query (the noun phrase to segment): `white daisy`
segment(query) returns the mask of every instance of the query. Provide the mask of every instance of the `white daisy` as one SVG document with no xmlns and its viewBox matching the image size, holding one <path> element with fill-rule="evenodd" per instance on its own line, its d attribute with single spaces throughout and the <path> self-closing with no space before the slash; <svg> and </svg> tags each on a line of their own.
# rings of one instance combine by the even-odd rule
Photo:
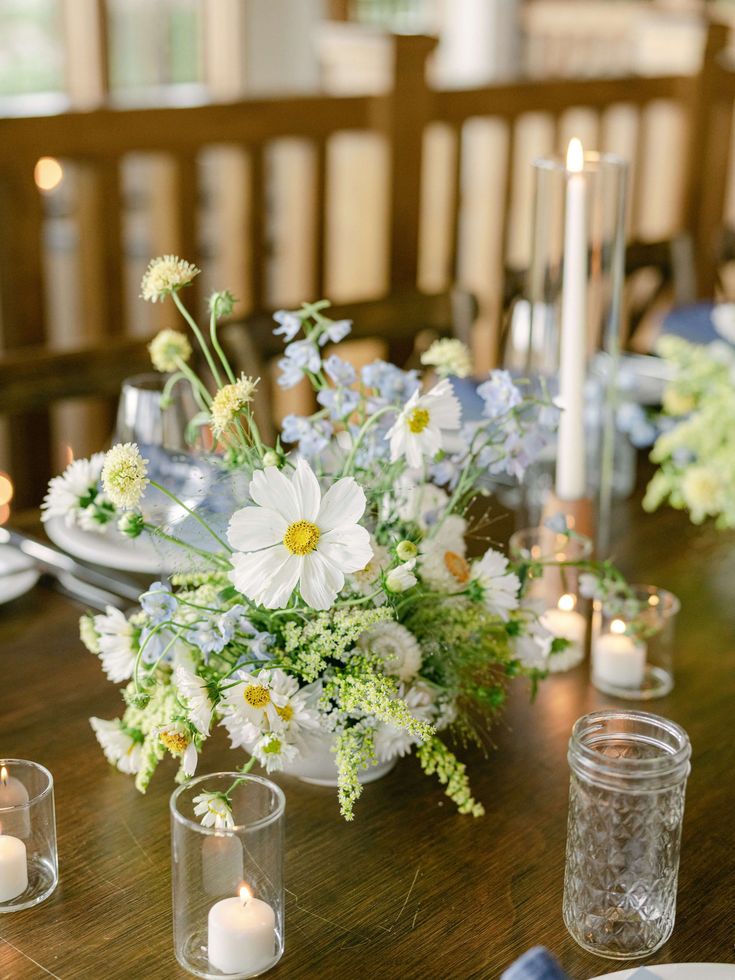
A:
<svg viewBox="0 0 735 980">
<path fill-rule="evenodd" d="M 472 566 L 472 579 L 478 582 L 482 587 L 484 595 L 484 602 L 489 611 L 504 620 L 508 620 L 508 613 L 518 607 L 518 594 L 520 587 L 518 576 L 511 572 L 507 572 L 508 559 L 500 553 L 489 548 L 484 556 Z"/>
<path fill-rule="evenodd" d="M 373 554 L 367 564 L 362 568 L 348 576 L 348 582 L 353 592 L 365 596 L 372 595 L 379 586 L 381 573 L 391 564 L 390 554 L 387 548 L 377 543 L 374 538 L 370 535 L 370 544 Z M 385 601 L 384 596 L 378 594 L 374 601 L 377 606 Z"/>
<path fill-rule="evenodd" d="M 207 736 L 209 732 L 214 708 L 210 698 L 206 682 L 200 677 L 185 666 L 178 664 L 174 670 L 174 680 L 176 688 L 187 709 L 189 719 L 201 734 Z"/>
<path fill-rule="evenodd" d="M 418 565 L 422 581 L 433 589 L 444 592 L 455 592 L 462 589 L 469 581 L 471 576 L 471 568 L 462 552 L 449 549 L 440 541 L 430 540 L 422 544 Z"/>
<path fill-rule="evenodd" d="M 287 740 L 283 733 L 275 733 L 271 732 L 261 736 L 253 747 L 252 754 L 265 769 L 269 773 L 283 769 L 285 764 L 292 762 L 301 754 L 297 745 Z"/>
<path fill-rule="evenodd" d="M 322 496 L 318 481 L 309 464 L 300 458 L 290 478 L 273 466 L 256 472 L 250 484 L 250 494 L 256 505 L 237 510 L 230 521 L 228 537 L 233 548 L 231 580 L 238 590 L 252 601 L 270 608 L 284 608 L 297 585 L 305 604 L 322 611 L 330 608 L 344 584 L 344 575 L 364 568 L 372 556 L 368 531 L 357 523 L 364 513 L 366 500 L 364 492 L 351 477 L 339 479 Z"/>
<path fill-rule="evenodd" d="M 412 633 L 405 626 L 393 621 L 384 621 L 375 624 L 363 632 L 358 639 L 358 645 L 362 650 L 383 660 L 385 674 L 398 677 L 401 681 L 407 681 L 413 678 L 419 671 L 422 661 L 421 647 Z"/>
<path fill-rule="evenodd" d="M 195 816 L 199 816 L 201 824 L 206 827 L 213 827 L 217 829 L 232 829 L 235 825 L 230 805 L 221 794 L 209 792 L 203 792 L 193 798 Z"/>
<path fill-rule="evenodd" d="M 45 522 L 55 517 L 62 517 L 67 526 L 85 523 L 85 530 L 104 531 L 104 526 L 97 521 L 90 521 L 84 511 L 95 496 L 99 500 L 98 488 L 104 460 L 104 453 L 96 453 L 88 459 L 77 459 L 70 463 L 63 473 L 51 479 L 41 507 L 42 511 L 41 519 Z"/>
<path fill-rule="evenodd" d="M 141 766 L 142 758 L 141 743 L 133 738 L 124 728 L 119 720 L 106 720 L 93 717 L 90 722 L 96 737 L 108 761 L 123 773 L 134 774 L 138 772 Z"/>
<path fill-rule="evenodd" d="M 424 482 L 418 483 L 406 474 L 402 474 L 396 482 L 393 495 L 388 497 L 387 505 L 389 512 L 387 516 L 392 517 L 395 513 L 401 520 L 416 522 L 424 531 L 436 523 L 439 517 L 444 511 L 449 498 L 444 490 L 431 483 Z"/>
<path fill-rule="evenodd" d="M 189 732 L 184 724 L 180 722 L 170 722 L 172 723 L 152 729 L 154 733 L 173 756 L 181 759 L 181 770 L 185 776 L 189 777 L 195 774 L 198 761 L 198 752 Z"/>
<path fill-rule="evenodd" d="M 449 381 L 444 379 L 423 396 L 416 391 L 409 400 L 386 436 L 390 440 L 391 462 L 404 455 L 410 467 L 420 467 L 423 456 L 434 457 L 444 446 L 446 432 L 459 429 L 461 421 L 461 408 Z"/>
<path fill-rule="evenodd" d="M 275 690 L 274 683 L 275 677 L 280 671 L 263 669 L 254 675 L 244 670 L 239 671 L 235 677 L 240 681 L 224 691 L 220 705 L 223 715 L 222 722 L 228 731 L 233 747 L 249 747 L 263 731 L 277 730 L 283 727 L 284 723 L 279 713 L 279 709 L 284 710 L 289 698 Z"/>
<path fill-rule="evenodd" d="M 99 656 L 108 679 L 116 683 L 129 679 L 132 675 L 137 652 L 134 647 L 135 629 L 125 616 L 123 612 L 109 605 L 105 613 L 94 617 L 94 628 L 98 635 Z"/>
</svg>

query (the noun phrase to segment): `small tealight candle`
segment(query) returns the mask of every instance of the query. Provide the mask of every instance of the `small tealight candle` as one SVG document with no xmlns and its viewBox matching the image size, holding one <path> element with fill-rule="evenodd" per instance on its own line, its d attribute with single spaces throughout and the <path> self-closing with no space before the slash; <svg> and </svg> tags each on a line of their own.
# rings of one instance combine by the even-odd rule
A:
<svg viewBox="0 0 735 980">
<path fill-rule="evenodd" d="M 275 914 L 270 904 L 253 897 L 248 887 L 242 884 L 238 897 L 223 899 L 211 907 L 208 917 L 208 956 L 210 964 L 226 974 L 248 973 L 252 974 L 267 968 L 276 957 Z"/>
<path fill-rule="evenodd" d="M 0 818 L 5 826 L 6 831 L 12 832 L 22 837 L 28 837 L 30 833 L 30 822 L 28 810 L 24 805 L 29 803 L 29 795 L 27 789 L 21 781 L 10 775 L 6 766 L 2 765 L 0 769 L 0 811 L 14 807 L 22 807 L 13 813 L 1 814 Z"/>
<path fill-rule="evenodd" d="M 0 827 L 0 902 L 8 902 L 24 892 L 28 885 L 27 860 L 26 846 L 21 840 L 13 836 L 2 834 Z"/>
<path fill-rule="evenodd" d="M 593 676 L 601 682 L 620 688 L 639 688 L 643 685 L 647 651 L 646 644 L 627 635 L 625 621 L 618 619 L 613 619 L 610 624 L 609 632 L 603 633 L 595 639 L 593 653 Z"/>
<path fill-rule="evenodd" d="M 557 607 L 548 609 L 542 613 L 539 619 L 540 624 L 557 638 L 567 640 L 569 644 L 569 648 L 548 658 L 548 665 L 550 672 L 557 672 L 569 669 L 579 663 L 584 657 L 584 648 L 587 624 L 586 618 L 575 610 L 576 600 L 572 594 L 564 594 L 559 598 Z"/>
</svg>

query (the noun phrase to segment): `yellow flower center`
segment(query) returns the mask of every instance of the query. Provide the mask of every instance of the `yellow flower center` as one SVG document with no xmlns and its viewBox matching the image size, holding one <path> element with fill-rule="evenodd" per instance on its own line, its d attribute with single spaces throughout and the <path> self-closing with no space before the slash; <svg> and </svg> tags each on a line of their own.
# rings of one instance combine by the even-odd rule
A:
<svg viewBox="0 0 735 980">
<path fill-rule="evenodd" d="M 264 709 L 271 701 L 270 695 L 268 689 L 260 685 L 250 685 L 245 688 L 243 695 L 245 701 L 250 707 L 258 709 Z"/>
<path fill-rule="evenodd" d="M 313 551 L 316 547 L 320 537 L 320 530 L 312 521 L 300 520 L 289 525 L 283 539 L 283 543 L 289 552 L 294 555 L 304 556 Z"/>
<path fill-rule="evenodd" d="M 470 576 L 470 568 L 468 563 L 465 558 L 452 551 L 447 551 L 444 555 L 444 562 L 445 566 L 458 583 L 463 584 L 469 580 Z"/>
<path fill-rule="evenodd" d="M 160 733 L 160 741 L 168 748 L 171 753 L 177 755 L 183 753 L 186 749 L 189 743 L 185 735 L 179 732 L 173 731 L 169 732 L 165 731 Z"/>
<path fill-rule="evenodd" d="M 276 705 L 276 712 L 284 721 L 289 722 L 292 718 L 294 713 L 293 709 L 291 705 L 288 704 L 282 707 Z"/>
<path fill-rule="evenodd" d="M 429 423 L 430 417 L 429 413 L 426 409 L 420 408 L 415 408 L 408 417 L 408 426 L 411 432 L 415 434 L 421 433 Z"/>
</svg>

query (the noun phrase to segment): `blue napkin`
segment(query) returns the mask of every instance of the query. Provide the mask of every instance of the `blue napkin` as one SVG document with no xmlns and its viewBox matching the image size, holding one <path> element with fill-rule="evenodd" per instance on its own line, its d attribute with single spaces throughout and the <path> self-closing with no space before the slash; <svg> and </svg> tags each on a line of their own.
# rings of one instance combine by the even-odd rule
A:
<svg viewBox="0 0 735 980">
<path fill-rule="evenodd" d="M 538 946 L 531 949 L 522 956 L 502 974 L 501 980 L 569 980 L 568 975 L 563 972 L 556 959 L 543 947 Z"/>
</svg>

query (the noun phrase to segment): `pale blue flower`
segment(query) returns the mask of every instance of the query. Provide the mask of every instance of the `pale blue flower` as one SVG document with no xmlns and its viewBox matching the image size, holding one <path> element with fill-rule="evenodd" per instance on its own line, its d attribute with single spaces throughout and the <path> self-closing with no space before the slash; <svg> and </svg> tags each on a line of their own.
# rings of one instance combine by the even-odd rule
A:
<svg viewBox="0 0 735 980">
<path fill-rule="evenodd" d="M 569 529 L 567 523 L 567 516 L 562 512 L 557 512 L 544 521 L 544 526 L 553 531 L 560 534 L 567 534 Z"/>
<path fill-rule="evenodd" d="M 164 662 L 170 658 L 173 647 L 174 634 L 168 629 L 155 630 L 152 626 L 146 626 L 141 629 L 139 641 L 143 663 L 152 664 L 163 658 Z"/>
<path fill-rule="evenodd" d="M 283 389 L 288 389 L 293 387 L 299 383 L 303 377 L 303 372 L 300 366 L 290 358 L 283 358 L 278 361 L 278 366 L 282 371 L 277 380 L 278 385 Z"/>
<path fill-rule="evenodd" d="M 172 618 L 177 606 L 177 600 L 166 585 L 160 581 L 153 583 L 140 599 L 140 606 L 149 618 L 152 626 Z"/>
<path fill-rule="evenodd" d="M 452 489 L 456 484 L 458 476 L 458 467 L 455 461 L 451 457 L 446 457 L 440 461 L 432 464 L 430 467 L 430 473 L 432 481 L 439 486 L 448 486 Z"/>
<path fill-rule="evenodd" d="M 495 370 L 490 373 L 489 379 L 477 388 L 477 393 L 485 403 L 483 411 L 484 416 L 493 419 L 505 414 L 522 402 L 522 397 L 520 392 L 513 382 L 510 373 L 504 370 Z"/>
<path fill-rule="evenodd" d="M 302 340 L 289 344 L 285 349 L 285 357 L 279 360 L 278 365 L 282 372 L 278 379 L 279 386 L 283 388 L 290 388 L 299 382 L 304 372 L 308 371 L 314 373 L 318 372 L 321 366 L 321 359 L 318 349 L 311 341 Z"/>
<path fill-rule="evenodd" d="M 418 372 L 414 370 L 404 371 L 394 365 L 381 360 L 377 360 L 364 366 L 361 371 L 361 378 L 364 385 L 377 390 L 381 398 L 390 403 L 405 403 L 420 387 Z"/>
<path fill-rule="evenodd" d="M 352 389 L 339 387 L 341 388 L 324 388 L 317 394 L 317 402 L 329 410 L 330 416 L 335 422 L 347 417 L 355 410 L 360 400 L 360 394 Z"/>
<path fill-rule="evenodd" d="M 213 620 L 207 620 L 195 624 L 192 628 L 187 631 L 186 638 L 189 643 L 197 648 L 207 657 L 211 654 L 221 652 L 227 642 L 221 631 L 217 627 L 217 623 Z"/>
<path fill-rule="evenodd" d="M 313 458 L 319 455 L 328 445 L 333 432 L 331 424 L 325 419 L 315 420 L 308 418 L 291 414 L 282 419 L 282 438 L 285 443 L 297 443 L 299 452 L 306 458 Z"/>
<path fill-rule="evenodd" d="M 291 311 L 280 310 L 274 313 L 273 318 L 280 326 L 272 331 L 274 335 L 283 337 L 285 343 L 289 343 L 299 332 L 301 328 L 301 318 L 297 312 Z"/>
<path fill-rule="evenodd" d="M 346 337 L 352 331 L 352 321 L 343 319 L 337 321 L 331 322 L 324 332 L 319 337 L 319 345 L 324 346 L 327 342 L 338 343 Z"/>
<path fill-rule="evenodd" d="M 335 385 L 344 386 L 351 386 L 356 380 L 356 373 L 354 367 L 349 363 L 336 355 L 333 354 L 324 361 L 324 368 L 328 377 Z"/>
</svg>

